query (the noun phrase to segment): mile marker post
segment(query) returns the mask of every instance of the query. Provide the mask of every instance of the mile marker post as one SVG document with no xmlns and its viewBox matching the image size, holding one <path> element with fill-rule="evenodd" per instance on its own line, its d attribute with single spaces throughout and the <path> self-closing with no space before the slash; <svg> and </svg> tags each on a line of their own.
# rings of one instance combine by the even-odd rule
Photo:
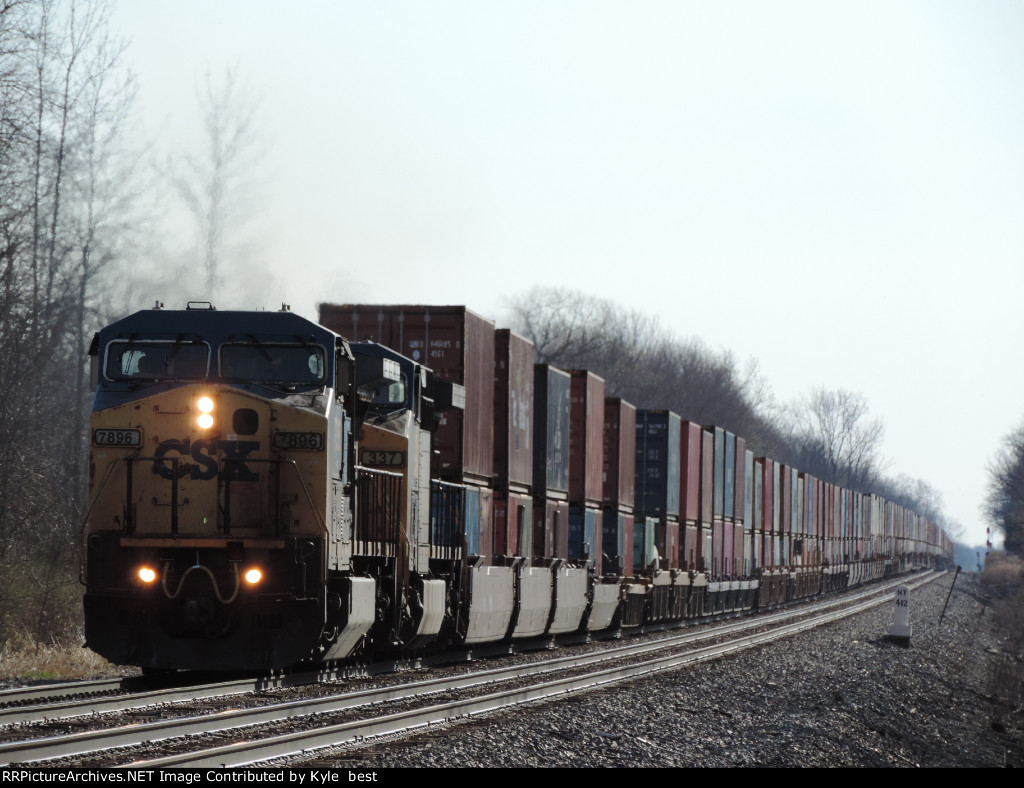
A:
<svg viewBox="0 0 1024 788">
<path fill-rule="evenodd" d="M 911 627 L 909 623 L 909 586 L 901 585 L 896 588 L 894 620 L 888 637 L 892 641 L 904 647 L 910 647 Z"/>
</svg>

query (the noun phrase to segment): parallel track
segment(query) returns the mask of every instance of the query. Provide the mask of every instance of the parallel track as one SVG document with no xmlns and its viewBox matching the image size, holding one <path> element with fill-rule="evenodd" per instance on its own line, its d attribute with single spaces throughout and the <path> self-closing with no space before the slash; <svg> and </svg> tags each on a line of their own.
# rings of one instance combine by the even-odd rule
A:
<svg viewBox="0 0 1024 788">
<path fill-rule="evenodd" d="M 244 727 L 322 715 L 313 724 L 315 731 L 288 732 L 267 738 L 196 751 L 194 742 L 181 745 L 186 751 L 135 763 L 142 767 L 246 765 L 274 758 L 293 758 L 310 749 L 349 745 L 369 737 L 397 733 L 457 718 L 630 679 L 653 672 L 691 664 L 745 649 L 850 615 L 889 600 L 888 589 L 902 581 L 796 609 L 736 621 L 709 628 L 696 628 L 655 641 L 622 645 L 594 653 L 558 657 L 527 666 L 475 671 L 455 678 L 439 678 L 392 687 L 204 715 L 0 745 L 0 764 L 32 762 L 58 758 L 79 757 L 116 747 L 139 747 L 146 743 L 228 731 Z M 419 704 L 399 713 L 340 722 L 321 722 L 321 718 L 381 702 Z M 468 693 L 473 687 L 478 694 L 424 707 L 424 696 L 447 692 Z M 524 681 L 524 672 L 530 673 L 530 683 L 500 692 L 478 693 L 500 682 Z M 693 644 L 772 626 L 772 631 L 748 634 L 714 645 L 697 647 Z M 577 674 L 538 682 L 536 676 L 576 670 Z M 578 670 L 603 663 L 609 666 L 579 676 Z M 914 587 L 934 579 L 934 574 L 919 578 Z M 125 764 L 116 756 L 98 762 Z M 784 625 L 778 623 L 799 617 L 803 620 Z M 643 656 L 642 662 L 623 662 Z M 649 656 L 672 649 L 674 653 Z"/>
</svg>

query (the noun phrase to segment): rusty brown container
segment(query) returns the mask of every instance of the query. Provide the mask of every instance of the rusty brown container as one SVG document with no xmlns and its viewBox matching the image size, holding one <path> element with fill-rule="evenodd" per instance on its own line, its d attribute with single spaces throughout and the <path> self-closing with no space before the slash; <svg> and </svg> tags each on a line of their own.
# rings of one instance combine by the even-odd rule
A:
<svg viewBox="0 0 1024 788">
<path fill-rule="evenodd" d="M 533 518 L 532 514 L 533 502 L 531 496 L 510 491 L 509 493 L 496 493 L 494 500 L 494 554 L 500 556 L 531 556 Z"/>
<path fill-rule="evenodd" d="M 660 555 L 660 569 L 679 569 L 679 554 L 680 548 L 679 541 L 680 527 L 677 521 L 663 518 L 658 524 L 656 532 L 657 538 L 657 545 Z"/>
<path fill-rule="evenodd" d="M 569 558 L 569 527 L 570 509 L 567 501 L 535 496 L 533 503 L 533 557 L 540 559 Z"/>
<path fill-rule="evenodd" d="M 742 523 L 733 523 L 733 544 L 732 571 L 734 575 L 746 575 L 749 571 L 745 565 L 744 556 L 744 529 Z"/>
<path fill-rule="evenodd" d="M 734 524 L 726 520 L 723 524 L 723 552 L 722 575 L 725 577 L 731 577 L 736 571 L 733 564 L 734 558 Z"/>
<path fill-rule="evenodd" d="M 571 378 L 569 461 L 569 501 L 600 507 L 603 498 L 604 430 L 605 402 L 605 383 L 604 379 L 586 370 L 572 370 Z"/>
<path fill-rule="evenodd" d="M 605 398 L 603 469 L 603 502 L 605 507 L 615 508 L 627 512 L 632 511 L 635 493 L 635 473 L 636 407 L 621 398 Z"/>
<path fill-rule="evenodd" d="M 700 425 L 689 421 L 683 421 L 681 425 L 681 438 L 680 519 L 686 522 L 695 523 L 700 520 L 701 502 L 701 443 L 702 429 Z"/>
<path fill-rule="evenodd" d="M 698 532 L 698 526 L 695 524 L 685 524 L 681 529 L 683 533 L 682 540 L 682 553 L 680 557 L 681 568 L 690 571 L 697 571 L 698 548 L 697 544 Z"/>
<path fill-rule="evenodd" d="M 534 362 L 534 345 L 530 340 L 508 329 L 499 329 L 495 333 L 494 397 L 494 467 L 495 485 L 497 489 L 529 493 L 533 482 Z"/>
<path fill-rule="evenodd" d="M 433 475 L 446 481 L 467 482 L 490 486 L 493 479 L 493 435 L 495 332 L 494 323 L 461 306 L 387 305 L 342 305 L 320 304 L 320 321 L 324 326 L 352 340 L 373 340 L 433 369 L 434 376 L 466 386 L 465 411 L 448 410 L 434 436 L 434 449 L 437 462 Z"/>
<path fill-rule="evenodd" d="M 699 518 L 702 524 L 709 526 L 713 520 L 714 478 L 714 433 L 709 430 L 702 430 L 701 437 L 701 481 Z"/>
<path fill-rule="evenodd" d="M 720 520 L 714 520 L 711 526 L 711 541 L 712 545 L 711 568 L 711 574 L 713 579 L 717 579 L 721 578 L 724 572 L 724 523 Z"/>
</svg>

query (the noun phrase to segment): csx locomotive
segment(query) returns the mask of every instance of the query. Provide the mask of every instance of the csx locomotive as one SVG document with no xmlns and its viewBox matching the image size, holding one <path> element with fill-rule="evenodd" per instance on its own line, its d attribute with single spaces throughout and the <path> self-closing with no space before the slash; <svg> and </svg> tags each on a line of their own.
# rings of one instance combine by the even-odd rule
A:
<svg viewBox="0 0 1024 788">
<path fill-rule="evenodd" d="M 770 557 L 715 571 L 711 533 L 696 557 L 675 546 L 656 521 L 634 534 L 587 521 L 567 540 L 573 517 L 562 518 L 527 488 L 517 490 L 500 479 L 445 479 L 436 442 L 450 424 L 469 424 L 463 381 L 434 374 L 430 367 L 379 342 L 349 339 L 290 312 L 220 312 L 204 301 L 179 311 L 158 308 L 133 314 L 100 330 L 90 348 L 95 399 L 90 423 L 89 506 L 83 526 L 81 553 L 87 646 L 114 663 L 140 666 L 146 673 L 180 669 L 275 669 L 300 664 L 613 627 L 637 626 L 645 621 L 743 609 L 827 588 L 824 568 L 812 572 L 811 549 L 803 550 L 801 584 Z M 925 560 L 939 560 L 947 546 L 932 538 L 927 548 L 912 548 Z M 495 542 L 498 510 L 518 520 Z M 508 383 L 498 382 L 484 397 L 508 404 Z M 637 561 L 611 561 L 608 554 L 635 552 Z M 898 555 L 871 557 L 890 569 Z M 460 437 L 467 452 L 475 436 L 466 431 Z M 517 402 L 521 415 L 532 411 L 533 403 Z M 858 576 L 847 566 L 844 583 Z M 495 427 L 476 428 L 493 438 Z"/>
</svg>

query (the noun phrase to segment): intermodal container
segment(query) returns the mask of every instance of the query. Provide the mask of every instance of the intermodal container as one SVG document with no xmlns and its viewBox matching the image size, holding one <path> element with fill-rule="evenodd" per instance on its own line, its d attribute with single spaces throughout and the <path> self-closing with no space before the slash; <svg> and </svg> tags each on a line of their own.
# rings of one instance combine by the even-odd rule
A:
<svg viewBox="0 0 1024 788">
<path fill-rule="evenodd" d="M 500 329 L 495 332 L 494 404 L 494 471 L 496 488 L 528 493 L 533 483 L 533 469 L 534 345 L 530 340 L 508 329 Z"/>
<path fill-rule="evenodd" d="M 746 498 L 746 440 L 738 436 L 734 436 L 735 445 L 734 460 L 734 488 L 733 511 L 734 520 L 741 522 L 746 522 L 745 504 Z"/>
<path fill-rule="evenodd" d="M 465 410 L 447 410 L 434 436 L 434 449 L 437 462 L 432 475 L 443 480 L 491 486 L 493 474 L 493 388 L 495 344 L 494 323 L 461 306 L 385 305 L 342 305 L 320 304 L 320 321 L 324 326 L 352 340 L 371 340 L 387 346 L 407 357 L 432 369 L 435 376 L 464 386 L 466 390 Z"/>
<path fill-rule="evenodd" d="M 603 560 L 602 570 L 606 574 L 628 577 L 634 574 L 633 556 L 634 552 L 634 517 L 632 513 L 606 509 L 603 513 L 602 556 Z"/>
<path fill-rule="evenodd" d="M 571 378 L 568 373 L 546 364 L 534 364 L 534 430 L 533 491 L 535 495 L 548 497 L 555 496 L 567 498 L 569 490 L 569 445 Z"/>
<path fill-rule="evenodd" d="M 606 398 L 604 414 L 603 489 L 603 506 L 629 511 L 633 511 L 635 495 L 636 429 L 636 407 L 620 398 Z"/>
<path fill-rule="evenodd" d="M 700 425 L 689 421 L 682 421 L 681 426 L 681 447 L 680 456 L 681 468 L 680 491 L 680 519 L 689 523 L 699 522 L 701 506 L 701 443 L 702 429 Z"/>
<path fill-rule="evenodd" d="M 563 499 L 546 498 L 542 496 L 533 496 L 533 543 L 532 554 L 534 558 L 551 560 L 557 558 L 568 559 L 569 527 L 569 503 Z"/>
<path fill-rule="evenodd" d="M 569 513 L 568 556 L 569 560 L 579 562 L 595 561 L 599 563 L 602 547 L 602 510 L 570 503 Z"/>
<path fill-rule="evenodd" d="M 681 419 L 677 414 L 666 410 L 638 410 L 636 414 L 636 469 L 635 512 L 638 518 L 644 516 L 677 518 L 679 513 L 680 453 L 680 437 Z"/>
<path fill-rule="evenodd" d="M 605 408 L 604 379 L 586 370 L 571 370 L 570 399 L 569 482 L 569 498 L 572 502 L 600 506 L 603 498 L 603 477 L 604 446 L 603 439 Z"/>
<path fill-rule="evenodd" d="M 527 494 L 511 492 L 504 493 L 496 492 L 494 502 L 494 551 L 497 556 L 528 556 L 532 555 L 533 507 L 532 498 Z"/>
<path fill-rule="evenodd" d="M 714 489 L 714 436 L 712 431 L 704 429 L 701 433 L 701 471 L 700 494 L 700 511 L 699 518 L 702 524 L 709 527 L 714 519 L 713 511 Z"/>
<path fill-rule="evenodd" d="M 723 490 L 724 498 L 724 508 L 723 513 L 726 520 L 734 520 L 736 516 L 735 502 L 736 488 L 736 435 L 725 430 L 724 463 L 724 486 Z"/>
</svg>

